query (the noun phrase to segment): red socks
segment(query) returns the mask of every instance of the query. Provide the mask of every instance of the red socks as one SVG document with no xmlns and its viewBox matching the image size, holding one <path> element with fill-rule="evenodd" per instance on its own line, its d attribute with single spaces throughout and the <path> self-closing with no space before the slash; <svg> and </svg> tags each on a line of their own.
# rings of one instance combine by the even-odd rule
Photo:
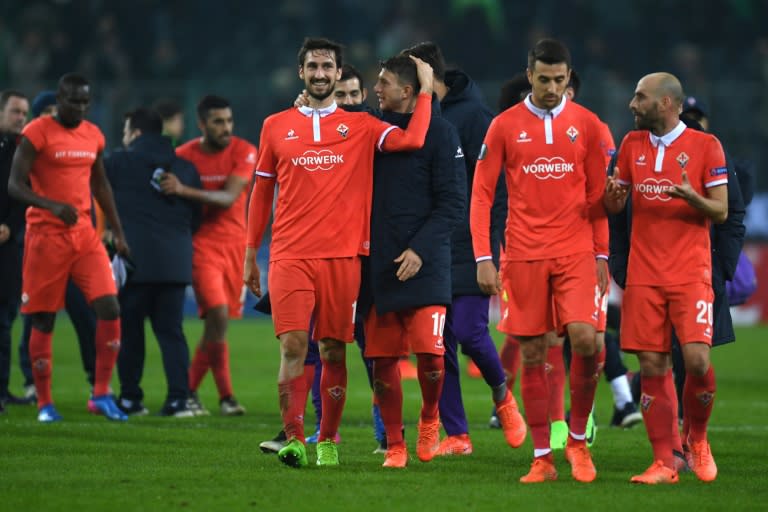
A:
<svg viewBox="0 0 768 512">
<path fill-rule="evenodd" d="M 120 319 L 113 320 L 97 320 L 96 324 L 95 341 L 96 350 L 95 373 L 93 396 L 99 396 L 108 395 L 110 392 L 109 388 L 113 370 L 116 363 L 120 348 L 120 338 L 121 334 Z"/>
<path fill-rule="evenodd" d="M 674 395 L 674 385 L 668 385 L 667 380 L 671 373 L 664 376 L 641 376 L 641 395 L 640 404 L 648 436 L 652 446 L 655 460 L 661 460 L 669 468 L 675 468 L 673 452 L 675 435 L 679 437 L 677 433 L 677 426 L 674 421 L 676 413 L 673 407 L 673 396 L 669 395 L 671 390 Z"/>
<path fill-rule="evenodd" d="M 189 384 L 191 392 L 196 392 L 210 367 L 210 360 L 207 350 L 203 350 L 203 344 L 202 341 L 197 345 L 189 370 Z"/>
<path fill-rule="evenodd" d="M 688 434 L 692 442 L 706 440 L 707 436 L 707 427 L 713 406 L 716 388 L 715 375 L 711 364 L 705 376 L 695 376 L 688 373 L 685 381 L 683 393 L 683 411 L 688 423 Z"/>
<path fill-rule="evenodd" d="M 322 360 L 322 370 L 320 383 L 322 415 L 320 425 L 320 433 L 317 441 L 322 441 L 328 439 L 334 439 L 338 431 L 346 398 L 347 378 L 346 362 L 344 357 L 341 361 L 337 362 Z"/>
<path fill-rule="evenodd" d="M 584 356 L 573 352 L 572 358 L 569 384 L 571 402 L 571 414 L 569 428 L 572 433 L 578 435 L 585 434 L 588 418 L 593 406 L 595 393 L 599 376 L 597 360 L 597 354 L 590 356 Z"/>
<path fill-rule="evenodd" d="M 289 381 L 278 384 L 279 402 L 281 414 L 283 422 L 283 429 L 288 440 L 295 438 L 303 443 L 305 442 L 304 431 L 304 413 L 306 405 L 307 395 L 307 391 L 305 377 L 302 375 Z"/>
<path fill-rule="evenodd" d="M 544 364 L 534 366 L 523 366 L 521 382 L 521 393 L 527 421 L 533 441 L 534 449 L 541 450 L 550 450 L 550 431 L 548 417 L 548 408 L 549 390 Z"/>
<path fill-rule="evenodd" d="M 52 333 L 45 333 L 33 327 L 31 331 L 29 343 L 29 349 L 31 365 L 36 392 L 38 405 L 39 408 L 52 403 L 51 390 L 52 354 Z"/>
<path fill-rule="evenodd" d="M 403 442 L 402 427 L 402 408 L 403 404 L 402 387 L 399 369 L 399 358 L 375 358 L 373 366 L 373 375 L 375 399 L 378 403 L 381 415 L 385 428 L 388 447 Z"/>
<path fill-rule="evenodd" d="M 445 375 L 444 368 L 444 357 L 431 354 L 417 353 L 417 362 L 418 378 L 421 390 L 422 400 L 421 418 L 426 421 L 433 421 L 439 419 L 439 402 Z"/>
<path fill-rule="evenodd" d="M 509 390 L 513 391 L 514 385 L 520 365 L 520 348 L 518 339 L 511 335 L 507 335 L 500 352 L 500 358 L 502 366 L 506 375 L 506 383 Z"/>
<path fill-rule="evenodd" d="M 220 399 L 228 398 L 233 396 L 229 359 L 228 345 L 226 341 L 220 342 L 208 343 L 208 350 L 207 350 L 211 368 Z"/>
<path fill-rule="evenodd" d="M 550 422 L 565 420 L 564 392 L 565 390 L 565 370 L 562 345 L 548 347 L 547 360 L 545 367 L 549 390 L 549 403 L 548 414 Z"/>
</svg>

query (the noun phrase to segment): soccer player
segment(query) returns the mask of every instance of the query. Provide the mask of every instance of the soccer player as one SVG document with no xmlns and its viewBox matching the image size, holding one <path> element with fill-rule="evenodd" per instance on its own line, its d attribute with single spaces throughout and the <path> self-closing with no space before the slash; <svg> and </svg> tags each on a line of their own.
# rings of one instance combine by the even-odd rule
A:
<svg viewBox="0 0 768 512">
<path fill-rule="evenodd" d="M 687 373 L 683 399 L 685 417 L 690 425 L 687 441 L 691 454 L 692 469 L 703 482 L 716 479 L 717 469 L 707 437 L 707 426 L 714 400 L 715 378 L 709 356 L 712 336 L 713 294 L 711 285 L 710 222 L 723 223 L 728 215 L 727 170 L 724 153 L 718 140 L 710 134 L 686 128 L 679 117 L 684 97 L 682 87 L 677 78 L 667 73 L 652 73 L 638 82 L 630 107 L 638 130 L 630 132 L 622 142 L 614 172 L 605 185 L 604 203 L 608 212 L 615 214 L 624 209 L 629 192 L 632 197 L 632 228 L 626 287 L 622 305 L 621 345 L 623 350 L 637 353 L 642 377 L 641 407 L 654 454 L 654 462 L 644 473 L 631 477 L 632 482 L 645 484 L 676 483 L 678 479 L 673 452 L 677 436 L 675 393 L 669 364 L 671 347 L 670 327 L 674 327 L 680 342 Z"/>
<path fill-rule="evenodd" d="M 105 159 L 105 168 L 112 187 L 118 211 L 126 225 L 126 235 L 132 249 L 132 259 L 135 269 L 119 292 L 121 307 L 122 346 L 118 359 L 118 373 L 121 389 L 118 405 L 127 415 L 140 415 L 148 413 L 142 402 L 144 394 L 140 385 L 145 363 L 145 319 L 149 319 L 160 348 L 167 385 L 167 396 L 160 412 L 161 416 L 192 417 L 195 413 L 187 407 L 189 351 L 182 327 L 185 291 L 192 278 L 192 234 L 199 224 L 202 207 L 199 203 L 181 199 L 171 200 L 161 193 L 157 176 L 167 169 L 189 186 L 201 188 L 199 175 L 191 163 L 176 156 L 170 139 L 161 135 L 162 120 L 158 114 L 146 108 L 138 108 L 125 115 L 124 140 L 126 151 L 117 151 Z"/>
<path fill-rule="evenodd" d="M 513 396 L 506 386 L 506 377 L 488 328 L 490 295 L 478 287 L 476 263 L 473 256 L 468 214 L 465 210 L 463 221 L 452 234 L 451 256 L 452 301 L 447 311 L 445 335 L 446 376 L 440 403 L 440 415 L 447 434 L 439 449 L 439 455 L 469 455 L 473 449 L 468 432 L 468 426 L 461 395 L 457 346 L 475 362 L 491 391 L 491 397 L 496 406 L 507 443 L 513 447 L 519 447 L 526 437 L 526 426 Z M 468 75 L 459 70 L 447 70 L 440 46 L 430 42 L 422 42 L 404 52 L 423 59 L 431 65 L 435 74 L 435 88 L 444 118 L 458 130 L 465 159 L 467 187 L 463 189 L 469 202 L 476 161 L 487 129 L 492 119 L 492 113 L 485 104 L 478 88 Z M 493 261 L 497 263 L 506 213 L 506 192 L 504 180 L 498 180 L 495 191 L 494 205 L 486 237 L 490 236 Z"/>
<path fill-rule="evenodd" d="M 402 430 L 403 400 L 398 359 L 412 351 L 416 354 L 422 401 L 416 450 L 419 459 L 427 463 L 436 455 L 439 447 L 439 403 L 444 375 L 444 353 L 443 332 L 447 305 L 451 302 L 450 234 L 465 215 L 466 202 L 464 156 L 456 129 L 435 113 L 432 118 L 423 148 L 406 154 L 379 154 L 374 161 L 374 189 L 371 219 L 371 255 L 364 264 L 363 282 L 358 306 L 365 316 L 366 356 L 374 360 L 373 371 L 374 385 L 386 431 L 388 447 L 383 467 L 406 467 L 408 456 Z M 410 119 L 419 87 L 415 65 L 407 55 L 400 55 L 384 61 L 375 88 L 383 120 L 404 128 Z"/>
<path fill-rule="evenodd" d="M 94 383 L 95 365 L 95 342 L 96 316 L 82 292 L 70 279 L 66 286 L 65 297 L 65 309 L 76 332 L 82 364 L 88 382 L 92 388 Z M 24 315 L 21 338 L 18 346 L 19 354 L 19 364 L 25 379 L 25 399 L 31 403 L 36 401 L 36 397 L 33 374 L 29 354 L 29 341 L 32 327 L 29 315 Z M 31 103 L 30 112 L 33 118 L 56 115 L 57 111 L 56 98 L 56 92 L 47 90 L 38 94 Z M 99 205 L 95 203 L 92 210 L 92 218 L 99 234 L 103 238 L 104 225 L 103 220 L 103 213 L 100 212 Z M 98 414 L 98 410 L 89 398 L 87 407 L 90 412 Z"/>
<path fill-rule="evenodd" d="M 207 414 L 197 398 L 197 391 L 208 370 L 212 371 L 219 396 L 220 412 L 226 416 L 243 415 L 246 409 L 234 398 L 229 363 L 229 348 L 226 340 L 228 320 L 241 318 L 245 291 L 239 274 L 243 264 L 243 248 L 245 243 L 246 205 L 246 185 L 250 182 L 257 158 L 257 149 L 246 140 L 233 135 L 233 116 L 230 103 L 222 97 L 209 95 L 202 98 L 197 106 L 198 124 L 203 136 L 188 142 L 177 148 L 177 155 L 195 164 L 203 185 L 202 189 L 185 185 L 172 173 L 163 173 L 160 185 L 164 193 L 199 202 L 204 205 L 203 219 L 200 227 L 193 237 L 193 285 L 200 315 L 204 320 L 204 331 L 191 363 L 189 374 L 189 385 L 195 410 L 202 414 Z"/>
<path fill-rule="evenodd" d="M 257 296 L 261 295 L 260 274 L 256 261 L 256 254 L 269 221 L 276 183 L 280 187 L 272 230 L 270 253 L 269 287 L 275 332 L 280 341 L 281 359 L 278 381 L 281 413 L 288 443 L 278 454 L 281 461 L 296 468 L 307 464 L 303 420 L 307 392 L 303 372 L 308 340 L 308 319 L 314 315 L 313 339 L 319 340 L 322 363 L 322 417 L 317 448 L 317 463 L 322 466 L 338 464 L 338 451 L 333 439 L 337 432 L 346 396 L 345 344 L 352 341 L 356 302 L 360 281 L 360 255 L 368 254 L 369 242 L 373 152 L 375 148 L 385 151 L 412 150 L 422 147 L 429 122 L 432 87 L 432 69 L 422 62 L 417 62 L 421 89 L 408 130 L 404 131 L 364 113 L 345 112 L 337 108 L 332 95 L 335 83 L 341 76 L 342 46 L 329 40 L 307 38 L 298 54 L 298 72 L 310 97 L 310 106 L 281 112 L 266 118 L 261 133 L 261 151 L 256 173 L 257 177 L 250 203 L 244 280 Z"/>
<path fill-rule="evenodd" d="M 367 88 L 364 87 L 364 80 L 361 73 L 355 67 L 350 64 L 344 64 L 341 69 L 342 71 L 340 79 L 336 83 L 333 95 L 335 102 L 339 105 L 360 105 L 366 101 L 368 93 Z"/>
<path fill-rule="evenodd" d="M 128 254 L 129 250 L 115 207 L 111 189 L 105 175 L 102 154 L 105 142 L 102 132 L 84 118 L 90 104 L 90 85 L 86 78 L 78 74 L 68 73 L 60 78 L 57 91 L 57 115 L 38 117 L 25 127 L 13 161 L 9 183 L 9 195 L 31 206 L 27 211 L 22 293 L 22 312 L 31 316 L 30 353 L 39 409 L 38 420 L 42 422 L 54 422 L 62 419 L 54 406 L 51 393 L 52 353 L 51 343 L 56 311 L 64 305 L 64 291 L 70 275 L 94 308 L 97 318 L 95 338 L 96 352 L 95 377 L 92 402 L 109 420 L 126 420 L 127 416 L 118 409 L 109 391 L 109 384 L 120 346 L 119 308 L 115 284 L 106 251 L 91 221 L 91 192 L 101 206 L 112 229 L 116 250 L 121 254 Z"/>
<path fill-rule="evenodd" d="M 545 370 L 547 347 L 544 334 L 555 329 L 568 332 L 574 352 L 570 375 L 571 405 L 570 432 L 565 452 L 574 480 L 591 483 L 597 474 L 586 444 L 586 425 L 591 409 L 599 370 L 595 331 L 598 312 L 598 298 L 607 286 L 607 244 L 595 251 L 593 229 L 607 229 L 607 222 L 600 201 L 605 180 L 604 161 L 600 148 L 598 116 L 564 97 L 571 66 L 570 51 L 559 41 L 543 38 L 529 52 L 527 72 L 533 91 L 525 100 L 496 117 L 489 128 L 478 162 L 474 178 L 470 218 L 474 253 L 478 264 L 477 277 L 481 289 L 490 294 L 503 290 L 509 298 L 499 329 L 519 337 L 523 359 L 522 396 L 534 443 L 534 460 L 529 473 L 520 479 L 526 484 L 557 479 L 557 473 L 551 453 L 548 414 L 548 389 Z M 489 237 L 490 215 L 496 183 L 503 166 L 509 196 L 505 251 L 502 266 L 503 285 L 491 257 L 491 245 Z M 557 326 L 553 317 L 553 300 L 557 314 Z"/>
</svg>

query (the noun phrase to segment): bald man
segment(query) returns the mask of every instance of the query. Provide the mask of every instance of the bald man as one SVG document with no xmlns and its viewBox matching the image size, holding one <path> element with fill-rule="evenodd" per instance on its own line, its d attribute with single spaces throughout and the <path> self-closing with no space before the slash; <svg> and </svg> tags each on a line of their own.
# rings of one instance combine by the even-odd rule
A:
<svg viewBox="0 0 768 512">
<path fill-rule="evenodd" d="M 679 119 L 684 94 L 679 80 L 669 73 L 655 73 L 643 77 L 638 83 L 630 106 L 637 130 L 629 133 L 621 144 L 613 175 L 607 180 L 603 203 L 609 213 L 616 214 L 625 209 L 627 198 L 631 193 L 633 223 L 625 292 L 622 307 L 621 345 L 623 350 L 637 354 L 642 375 L 641 406 L 655 461 L 644 473 L 632 477 L 631 482 L 644 484 L 677 483 L 678 477 L 673 450 L 681 444 L 676 421 L 677 401 L 671 370 L 671 327 L 678 333 L 688 374 L 683 395 L 685 420 L 691 427 L 683 442 L 688 449 L 688 464 L 701 481 L 713 481 L 718 472 L 707 437 L 707 426 L 714 400 L 715 378 L 709 355 L 712 341 L 713 293 L 711 283 L 710 224 L 725 222 L 728 213 L 727 169 L 721 143 L 711 134 L 689 129 Z"/>
</svg>

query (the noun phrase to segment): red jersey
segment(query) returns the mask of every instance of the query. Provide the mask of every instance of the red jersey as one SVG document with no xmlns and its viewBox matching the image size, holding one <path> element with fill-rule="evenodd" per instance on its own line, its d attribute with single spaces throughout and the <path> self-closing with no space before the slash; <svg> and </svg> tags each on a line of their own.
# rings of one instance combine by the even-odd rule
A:
<svg viewBox="0 0 768 512">
<path fill-rule="evenodd" d="M 632 225 L 627 277 L 627 285 L 644 285 L 653 286 L 678 285 L 696 282 L 711 283 L 710 221 L 703 213 L 691 206 L 684 200 L 671 197 L 664 192 L 675 184 L 680 184 L 682 170 L 686 172 L 691 185 L 697 193 L 706 196 L 706 189 L 727 184 L 728 174 L 723 150 L 717 138 L 710 134 L 689 129 L 681 121 L 671 133 L 659 138 L 646 131 L 633 131 L 626 135 L 620 148 L 617 166 L 620 170 L 619 183 L 631 186 Z"/>
<path fill-rule="evenodd" d="M 229 145 L 222 150 L 215 153 L 203 152 L 200 139 L 191 140 L 176 149 L 176 154 L 194 164 L 200 176 L 204 190 L 218 190 L 222 188 L 229 177 L 234 175 L 250 182 L 257 160 L 257 148 L 243 139 L 232 135 Z M 225 209 L 207 205 L 204 206 L 202 223 L 194 238 L 202 237 L 228 240 L 235 242 L 244 240 L 246 221 L 246 199 L 248 192 L 246 187 L 230 207 Z"/>
<path fill-rule="evenodd" d="M 508 191 L 508 215 L 505 234 L 506 241 L 505 260 L 526 261 L 555 258 L 582 252 L 595 251 L 599 257 L 608 258 L 607 236 L 596 248 L 593 224 L 607 223 L 604 210 L 595 206 L 600 202 L 605 182 L 605 152 L 601 147 L 601 123 L 595 114 L 563 97 L 559 106 L 548 112 L 533 105 L 529 98 L 495 117 L 487 132 L 476 168 L 471 198 L 470 221 L 474 252 L 477 262 L 490 258 L 490 213 L 499 174 L 503 167 Z"/>
<path fill-rule="evenodd" d="M 260 145 L 261 149 L 256 173 L 259 179 L 277 179 L 278 195 L 272 230 L 270 261 L 313 258 L 317 259 L 351 257 L 368 254 L 370 242 L 370 219 L 374 149 L 382 150 L 386 140 L 386 150 L 404 150 L 417 149 L 422 146 L 430 117 L 430 96 L 421 93 L 407 132 L 365 113 L 344 111 L 333 104 L 329 107 L 317 110 L 307 107 L 289 109 L 270 116 L 263 123 Z M 255 216 L 261 205 L 253 205 L 255 193 L 251 205 L 248 246 L 257 247 L 267 219 Z"/>
<path fill-rule="evenodd" d="M 28 228 L 55 230 L 75 229 L 93 226 L 91 218 L 91 193 L 90 182 L 92 166 L 106 145 L 104 135 L 96 125 L 84 120 L 76 128 L 68 128 L 62 125 L 51 116 L 42 116 L 32 121 L 23 128 L 22 135 L 27 138 L 37 152 L 29 174 L 31 187 L 35 193 L 48 199 L 72 205 L 78 212 L 78 222 L 71 227 L 47 210 L 35 207 L 28 208 L 26 215 Z"/>
</svg>

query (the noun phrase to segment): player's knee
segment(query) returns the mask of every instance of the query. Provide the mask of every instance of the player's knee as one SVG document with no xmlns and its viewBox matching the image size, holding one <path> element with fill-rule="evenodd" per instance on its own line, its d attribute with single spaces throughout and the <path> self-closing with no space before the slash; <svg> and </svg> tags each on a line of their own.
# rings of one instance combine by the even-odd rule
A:
<svg viewBox="0 0 768 512">
<path fill-rule="evenodd" d="M 52 333 L 55 321 L 55 313 L 43 312 L 39 313 L 34 313 L 30 315 L 30 321 L 33 328 L 44 333 Z"/>
<path fill-rule="evenodd" d="M 523 366 L 536 366 L 546 363 L 547 348 L 542 338 L 537 341 L 525 341 L 521 340 L 520 347 L 521 358 Z"/>
<path fill-rule="evenodd" d="M 581 327 L 569 331 L 569 335 L 572 351 L 578 354 L 586 356 L 594 355 L 596 346 L 595 332 L 593 328 L 587 327 Z"/>
<path fill-rule="evenodd" d="M 321 361 L 332 363 L 340 363 L 345 361 L 346 348 L 346 344 L 338 340 L 324 339 L 319 342 Z"/>
<path fill-rule="evenodd" d="M 707 372 L 710 366 L 709 353 L 697 353 L 691 356 L 686 357 L 685 362 L 685 369 L 688 374 L 699 377 L 704 376 Z"/>
<path fill-rule="evenodd" d="M 100 297 L 94 300 L 92 304 L 97 318 L 101 320 L 117 320 L 120 316 L 120 310 L 119 303 L 116 295 L 107 295 L 109 296 Z"/>
</svg>

